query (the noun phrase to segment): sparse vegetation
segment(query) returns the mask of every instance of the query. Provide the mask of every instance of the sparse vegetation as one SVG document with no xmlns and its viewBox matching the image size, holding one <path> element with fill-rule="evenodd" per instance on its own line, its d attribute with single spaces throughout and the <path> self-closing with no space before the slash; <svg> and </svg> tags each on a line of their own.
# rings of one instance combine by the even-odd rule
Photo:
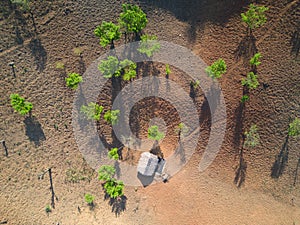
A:
<svg viewBox="0 0 300 225">
<path fill-rule="evenodd" d="M 80 112 L 84 114 L 87 119 L 99 121 L 101 116 L 101 114 L 103 111 L 104 107 L 97 104 L 98 103 L 90 102 L 87 106 L 85 105 L 81 106 L 80 111 Z"/>
<path fill-rule="evenodd" d="M 56 61 L 56 69 L 64 70 L 65 68 L 65 64 L 62 62 L 58 61 L 57 63 Z"/>
<path fill-rule="evenodd" d="M 200 81 L 198 80 L 194 80 L 196 81 L 191 81 L 190 84 L 191 88 L 192 86 L 195 91 L 199 86 L 200 84 Z"/>
<path fill-rule="evenodd" d="M 265 24 L 267 20 L 265 13 L 268 9 L 268 7 L 262 6 L 258 6 L 254 4 L 250 4 L 250 6 L 247 12 L 241 14 L 242 21 L 245 22 L 250 29 L 251 30 L 259 27 Z"/>
<path fill-rule="evenodd" d="M 244 145 L 242 145 L 246 148 L 254 147 L 258 145 L 259 144 L 260 136 L 259 136 L 257 127 L 255 124 L 251 126 L 249 130 L 244 133 L 245 137 Z"/>
<path fill-rule="evenodd" d="M 180 136 L 178 137 L 184 136 L 188 133 L 189 129 L 188 128 L 185 124 L 181 122 L 181 124 L 180 122 L 176 128 L 175 127 L 175 132 Z"/>
<path fill-rule="evenodd" d="M 116 171 L 114 167 L 109 165 L 103 165 L 103 167 L 102 165 L 98 171 L 98 178 L 100 181 L 104 181 L 105 182 L 111 179 L 114 175 Z"/>
<path fill-rule="evenodd" d="M 69 73 L 67 78 L 65 78 L 66 84 L 69 88 L 73 89 L 77 89 L 78 86 L 80 82 L 84 81 L 83 80 L 81 75 L 77 73 Z"/>
<path fill-rule="evenodd" d="M 158 141 L 162 139 L 163 137 L 164 139 L 164 135 L 163 133 L 159 131 L 158 126 L 155 125 L 148 128 L 148 137 L 149 139 Z"/>
<path fill-rule="evenodd" d="M 104 115 L 104 120 L 108 122 L 110 124 L 115 125 L 118 121 L 118 117 L 120 113 L 120 110 L 108 110 Z"/>
<path fill-rule="evenodd" d="M 171 71 L 169 64 L 166 64 L 165 68 L 166 76 L 168 77 L 170 75 Z"/>
<path fill-rule="evenodd" d="M 296 118 L 289 124 L 288 135 L 293 137 L 298 136 L 300 135 L 300 119 L 298 118 Z"/>
<path fill-rule="evenodd" d="M 217 78 L 221 78 L 221 76 L 225 73 L 226 73 L 227 68 L 226 64 L 224 60 L 220 58 L 221 59 L 219 59 L 212 64 L 212 65 L 207 67 L 206 70 L 205 70 L 209 77 L 213 78 L 213 79 Z"/>
<path fill-rule="evenodd" d="M 114 41 L 120 39 L 121 35 L 120 28 L 119 26 L 111 22 L 109 22 L 103 21 L 102 24 L 95 29 L 94 32 L 95 35 L 100 38 L 100 42 L 99 43 L 102 47 L 106 47 L 109 43 L 110 44 L 112 49 L 114 46 Z"/>
<path fill-rule="evenodd" d="M 140 47 L 139 45 L 138 51 L 142 53 L 147 55 L 148 57 L 152 57 L 155 52 L 159 51 L 160 47 L 160 43 L 157 41 L 157 37 L 154 35 L 142 35 L 141 38 Z"/>
<path fill-rule="evenodd" d="M 30 9 L 30 0 L 9 0 L 12 2 L 10 3 L 16 4 L 20 6 L 22 10 L 29 11 Z"/>
<path fill-rule="evenodd" d="M 248 87 L 250 89 L 256 89 L 259 85 L 258 76 L 253 73 L 254 72 L 249 72 L 247 75 L 247 77 L 242 79 L 241 83 L 243 84 L 241 85 Z"/>
<path fill-rule="evenodd" d="M 73 47 L 73 52 L 76 56 L 80 56 L 81 58 L 83 50 L 84 49 L 82 49 L 78 47 L 74 48 Z"/>
<path fill-rule="evenodd" d="M 18 94 L 12 94 L 10 95 L 11 105 L 14 109 L 14 110 L 22 115 L 26 115 L 26 114 L 30 113 L 33 107 L 33 104 L 29 102 L 25 101 L 25 99 Z"/>
<path fill-rule="evenodd" d="M 87 204 L 91 206 L 93 205 L 95 197 L 92 195 L 88 193 L 86 194 L 85 194 L 84 198 Z"/>
</svg>

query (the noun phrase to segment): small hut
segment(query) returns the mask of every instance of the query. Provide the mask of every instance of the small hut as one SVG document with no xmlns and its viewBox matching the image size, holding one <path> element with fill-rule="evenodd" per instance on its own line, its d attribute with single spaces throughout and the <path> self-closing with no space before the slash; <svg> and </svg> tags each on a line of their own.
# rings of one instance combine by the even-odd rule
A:
<svg viewBox="0 0 300 225">
<path fill-rule="evenodd" d="M 153 176 L 156 171 L 158 164 L 158 157 L 155 155 L 149 152 L 146 152 L 142 153 L 138 163 L 137 169 L 139 171 L 137 172 L 144 176 Z"/>
</svg>

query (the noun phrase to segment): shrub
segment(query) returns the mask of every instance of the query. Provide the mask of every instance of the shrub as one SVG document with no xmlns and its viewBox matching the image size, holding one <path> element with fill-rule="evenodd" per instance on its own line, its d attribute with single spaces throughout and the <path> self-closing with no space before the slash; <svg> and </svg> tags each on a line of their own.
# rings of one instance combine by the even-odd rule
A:
<svg viewBox="0 0 300 225">
<path fill-rule="evenodd" d="M 72 89 L 77 89 L 78 86 L 81 81 L 82 83 L 82 79 L 83 80 L 81 75 L 76 73 L 69 73 L 67 78 L 65 78 L 66 84 L 66 85 Z"/>
<path fill-rule="evenodd" d="M 99 121 L 100 119 L 101 114 L 103 111 L 103 106 L 101 106 L 96 103 L 91 102 L 86 106 L 87 105 L 82 105 L 79 111 L 85 115 L 87 119 Z"/>
<path fill-rule="evenodd" d="M 50 205 L 46 205 L 45 210 L 46 213 L 50 213 L 52 210 Z"/>
<path fill-rule="evenodd" d="M 118 117 L 120 113 L 120 110 L 111 110 L 107 111 L 104 115 L 104 120 L 113 125 L 115 125 L 118 121 Z"/>
<path fill-rule="evenodd" d="M 158 130 L 158 126 L 152 126 L 148 128 L 148 138 L 152 140 L 156 140 L 158 141 L 162 139 L 163 137 L 164 139 L 164 134 Z"/>
<path fill-rule="evenodd" d="M 129 4 L 122 4 L 123 11 L 120 15 L 119 23 L 122 28 L 125 28 L 126 32 L 129 33 L 138 33 L 143 29 L 144 29 L 147 24 L 148 21 L 146 15 L 138 6 Z"/>
<path fill-rule="evenodd" d="M 259 85 L 258 76 L 253 73 L 254 72 L 250 72 L 247 74 L 247 78 L 243 78 L 241 82 L 243 86 L 245 86 L 249 88 L 250 89 L 256 89 Z"/>
<path fill-rule="evenodd" d="M 107 181 L 106 181 L 103 187 L 105 187 L 104 188 L 106 192 L 110 197 L 116 199 L 114 198 L 120 197 L 124 195 L 123 191 L 124 187 L 124 183 L 121 181 L 115 179 L 111 179 Z"/>
<path fill-rule="evenodd" d="M 245 134 L 245 138 L 244 145 L 242 145 L 246 148 L 258 146 L 260 137 L 257 131 L 257 127 L 256 125 L 252 125 L 249 130 L 244 133 Z"/>
<path fill-rule="evenodd" d="M 11 105 L 14 109 L 14 110 L 22 115 L 26 115 L 26 114 L 30 113 L 33 107 L 32 103 L 28 102 L 18 94 L 12 94 L 10 95 Z"/>
<path fill-rule="evenodd" d="M 119 158 L 118 152 L 118 148 L 112 148 L 108 153 L 108 157 L 111 159 L 118 160 Z"/>
<path fill-rule="evenodd" d="M 119 63 L 119 61 L 116 57 L 112 56 L 108 56 L 107 60 L 102 60 L 101 62 L 98 66 L 99 71 L 102 73 L 105 78 L 112 78 L 113 76 L 115 77 L 119 77 L 121 74 L 121 67 Z"/>
<path fill-rule="evenodd" d="M 78 48 L 73 48 L 73 53 L 78 56 L 81 56 L 83 51 L 82 49 L 77 47 Z"/>
<path fill-rule="evenodd" d="M 12 2 L 10 3 L 16 4 L 20 6 L 22 10 L 29 11 L 30 9 L 30 0 L 9 0 Z"/>
<path fill-rule="evenodd" d="M 254 66 L 258 66 L 262 63 L 258 60 L 261 58 L 261 53 L 256 53 L 250 60 L 250 65 Z"/>
<path fill-rule="evenodd" d="M 102 47 L 106 47 L 109 44 L 113 45 L 114 40 L 116 40 L 120 39 L 121 35 L 120 28 L 119 26 L 111 22 L 109 22 L 103 21 L 102 24 L 95 29 L 94 32 L 95 35 L 100 38 L 100 43 L 99 43 Z"/>
<path fill-rule="evenodd" d="M 159 51 L 160 47 L 160 43 L 157 40 L 157 36 L 153 35 L 154 36 L 146 35 L 142 35 L 140 45 L 138 49 L 139 52 L 145 54 L 149 57 L 152 57 L 155 52 Z"/>
<path fill-rule="evenodd" d="M 299 136 L 300 134 L 300 120 L 299 118 L 295 118 L 289 125 L 288 134 L 290 136 Z"/>
<path fill-rule="evenodd" d="M 95 198 L 94 196 L 88 193 L 86 195 L 85 193 L 84 199 L 85 197 L 85 201 L 86 201 L 88 205 L 93 205 L 93 202 Z"/>
<path fill-rule="evenodd" d="M 243 95 L 241 99 L 241 102 L 244 103 L 249 100 L 249 96 L 247 95 Z"/>
<path fill-rule="evenodd" d="M 126 59 L 120 62 L 120 66 L 122 67 L 123 80 L 129 81 L 130 80 L 136 77 L 136 70 L 137 66 L 135 62 L 134 62 L 130 60 Z"/>
<path fill-rule="evenodd" d="M 98 178 L 100 181 L 104 181 L 104 182 L 112 179 L 115 174 L 116 171 L 114 167 L 109 165 L 103 165 L 103 167 L 102 165 L 98 171 Z"/>
<path fill-rule="evenodd" d="M 258 6 L 254 4 L 250 4 L 250 7 L 248 11 L 244 13 L 241 13 L 242 21 L 246 23 L 247 25 L 251 30 L 259 27 L 266 23 L 267 19 L 264 12 L 268 10 L 268 7 L 262 6 Z"/>
<path fill-rule="evenodd" d="M 219 59 L 212 64 L 212 65 L 207 67 L 206 70 L 205 70 L 209 77 L 212 77 L 213 79 L 217 78 L 221 78 L 222 75 L 226 72 L 227 68 L 226 64 L 224 60 L 220 58 L 221 59 Z"/>
<path fill-rule="evenodd" d="M 170 75 L 171 71 L 169 64 L 166 64 L 165 69 L 167 77 L 168 76 Z"/>
<path fill-rule="evenodd" d="M 175 128 L 175 132 L 179 134 L 180 136 L 183 135 L 185 136 L 188 132 L 189 130 L 187 126 L 183 123 L 181 123 L 183 122 L 179 123 L 177 127 Z"/>
</svg>

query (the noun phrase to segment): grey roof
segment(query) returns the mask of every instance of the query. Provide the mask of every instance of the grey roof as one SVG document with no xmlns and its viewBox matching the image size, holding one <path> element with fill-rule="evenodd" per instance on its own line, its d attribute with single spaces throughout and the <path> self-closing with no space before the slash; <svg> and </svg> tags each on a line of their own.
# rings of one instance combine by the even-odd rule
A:
<svg viewBox="0 0 300 225">
<path fill-rule="evenodd" d="M 145 176 L 152 176 L 154 173 L 157 167 L 158 163 L 158 157 L 155 155 L 149 152 L 145 152 L 143 153 L 142 153 L 138 163 L 137 169 L 139 173 Z"/>
</svg>

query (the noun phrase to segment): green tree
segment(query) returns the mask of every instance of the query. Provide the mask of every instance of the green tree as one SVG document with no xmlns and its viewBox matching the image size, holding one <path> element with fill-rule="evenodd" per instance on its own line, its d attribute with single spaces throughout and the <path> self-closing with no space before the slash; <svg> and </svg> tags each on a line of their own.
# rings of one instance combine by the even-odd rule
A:
<svg viewBox="0 0 300 225">
<path fill-rule="evenodd" d="M 111 110 L 107 111 L 104 115 L 104 120 L 113 125 L 115 125 L 118 121 L 118 117 L 120 113 L 120 110 Z"/>
<path fill-rule="evenodd" d="M 261 57 L 261 53 L 256 53 L 250 60 L 250 65 L 254 66 L 258 66 L 262 63 L 259 61 Z"/>
<path fill-rule="evenodd" d="M 152 57 L 154 53 L 159 51 L 160 47 L 160 43 L 157 40 L 157 36 L 153 35 L 142 35 L 140 45 L 138 49 L 139 52 L 145 54 L 149 57 Z"/>
<path fill-rule="evenodd" d="M 119 26 L 111 22 L 109 22 L 103 21 L 101 25 L 96 27 L 95 31 L 94 29 L 94 34 L 98 37 L 100 38 L 100 44 L 102 47 L 106 47 L 109 43 L 113 49 L 114 47 L 114 41 L 120 39 L 121 35 L 120 28 Z"/>
<path fill-rule="evenodd" d="M 111 159 L 118 160 L 119 159 L 118 148 L 112 148 L 108 153 L 108 157 Z"/>
<path fill-rule="evenodd" d="M 121 181 L 115 179 L 111 179 L 107 181 L 106 181 L 103 187 L 104 187 L 105 191 L 110 197 L 115 199 L 116 198 L 120 197 L 124 195 L 123 191 L 124 189 L 124 183 Z"/>
<path fill-rule="evenodd" d="M 10 95 L 11 105 L 14 109 L 14 110 L 22 115 L 26 115 L 26 114 L 30 113 L 33 107 L 33 104 L 29 102 L 25 101 L 25 99 L 18 94 L 13 93 L 13 94 Z"/>
<path fill-rule="evenodd" d="M 137 34 L 143 30 L 146 26 L 148 21 L 145 13 L 136 5 L 126 4 L 122 4 L 123 11 L 120 15 L 119 23 L 121 27 L 125 29 L 127 33 L 133 33 Z"/>
<path fill-rule="evenodd" d="M 92 195 L 88 193 L 86 195 L 85 193 L 84 199 L 85 197 L 85 201 L 86 201 L 88 205 L 93 205 L 93 204 L 95 197 Z"/>
<path fill-rule="evenodd" d="M 221 78 L 221 76 L 225 73 L 226 73 L 227 68 L 226 64 L 224 60 L 220 58 L 221 59 L 219 59 L 212 64 L 212 65 L 207 67 L 206 70 L 205 70 L 209 77 L 212 77 L 213 79 L 217 78 Z"/>
<path fill-rule="evenodd" d="M 112 56 L 108 56 L 107 60 L 102 60 L 98 66 L 99 71 L 102 73 L 105 78 L 109 78 L 122 76 L 121 75 L 121 69 L 122 69 L 120 65 L 119 61 L 116 57 Z"/>
<path fill-rule="evenodd" d="M 183 134 L 183 136 L 187 135 L 187 134 L 189 130 L 189 129 L 185 124 L 181 122 L 182 123 L 179 123 L 177 127 L 176 126 L 175 131 L 179 136 L 180 138 Z"/>
<path fill-rule="evenodd" d="M 299 118 L 295 118 L 289 125 L 288 134 L 290 136 L 299 136 L 300 134 L 300 120 Z"/>
<path fill-rule="evenodd" d="M 102 165 L 98 171 L 98 178 L 100 181 L 104 181 L 105 182 L 112 179 L 116 172 L 116 170 L 113 166 L 107 165 Z"/>
<path fill-rule="evenodd" d="M 247 74 L 247 78 L 243 78 L 241 82 L 243 86 L 245 86 L 249 88 L 250 89 L 255 89 L 259 86 L 258 75 L 256 75 L 252 72 L 250 72 Z"/>
<path fill-rule="evenodd" d="M 79 83 L 83 81 L 83 79 L 81 75 L 77 73 L 69 73 L 67 78 L 65 78 L 66 84 L 66 85 L 72 89 L 77 89 L 77 88 L 79 84 Z"/>
<path fill-rule="evenodd" d="M 98 103 L 91 102 L 86 106 L 87 105 L 82 105 L 79 111 L 85 115 L 87 119 L 99 121 L 100 119 L 101 114 L 103 111 L 104 107 L 97 104 Z"/>
<path fill-rule="evenodd" d="M 135 62 L 131 61 L 131 60 L 126 59 L 122 61 L 121 60 L 120 65 L 122 69 L 122 74 L 123 80 L 128 81 L 136 77 L 136 70 L 137 66 Z"/>
<path fill-rule="evenodd" d="M 250 29 L 250 31 L 261 26 L 266 23 L 267 19 L 264 12 L 268 10 L 268 7 L 262 6 L 258 6 L 254 4 L 250 4 L 249 10 L 246 12 L 241 14 L 242 21 L 245 22 Z"/>
<path fill-rule="evenodd" d="M 46 213 L 50 213 L 52 210 L 50 205 L 46 205 L 45 210 Z"/>
<path fill-rule="evenodd" d="M 260 136 L 259 136 L 257 127 L 255 124 L 250 127 L 249 131 L 247 131 L 244 133 L 245 137 L 245 140 L 243 146 L 246 148 L 254 147 L 258 145 L 259 144 Z"/>
<path fill-rule="evenodd" d="M 164 139 L 164 135 L 163 133 L 159 131 L 158 126 L 155 125 L 148 128 L 148 137 L 149 139 L 158 141 L 162 139 L 163 137 Z"/>
</svg>

